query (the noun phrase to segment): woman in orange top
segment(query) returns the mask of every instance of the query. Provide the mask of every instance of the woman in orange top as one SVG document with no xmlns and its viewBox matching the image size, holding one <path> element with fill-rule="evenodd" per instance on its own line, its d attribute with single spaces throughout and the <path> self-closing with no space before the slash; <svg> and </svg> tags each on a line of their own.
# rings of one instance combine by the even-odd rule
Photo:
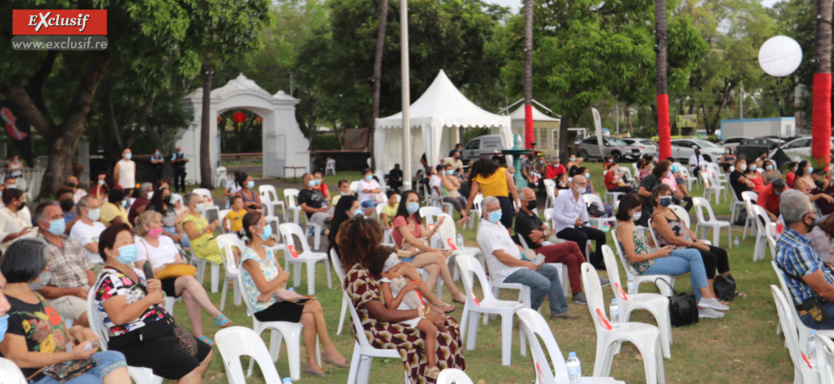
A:
<svg viewBox="0 0 834 384">
<path fill-rule="evenodd" d="M 489 159 L 485 158 L 481 158 L 474 163 L 471 169 L 469 178 L 470 190 L 470 195 L 464 213 L 464 220 L 468 221 L 469 213 L 475 198 L 479 192 L 485 197 L 492 196 L 496 197 L 499 201 L 502 211 L 501 223 L 509 230 L 513 227 L 513 220 L 515 213 L 513 202 L 518 200 L 517 188 L 510 173 L 503 167 Z"/>
</svg>

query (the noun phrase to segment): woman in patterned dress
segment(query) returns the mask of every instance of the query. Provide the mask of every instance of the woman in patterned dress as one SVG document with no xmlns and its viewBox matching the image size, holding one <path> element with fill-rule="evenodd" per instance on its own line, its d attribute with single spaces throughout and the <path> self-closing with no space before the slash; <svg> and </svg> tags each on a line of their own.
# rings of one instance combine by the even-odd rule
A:
<svg viewBox="0 0 834 384">
<path fill-rule="evenodd" d="M 342 356 L 333 344 L 328 334 L 321 304 L 317 299 L 292 302 L 300 299 L 300 295 L 286 289 L 286 284 L 289 279 L 288 273 L 278 266 L 271 250 L 266 247 L 264 243 L 272 234 L 272 227 L 267 223 L 264 214 L 255 210 L 246 214 L 242 220 L 242 226 L 249 241 L 240 258 L 240 274 L 244 287 L 243 298 L 248 301 L 256 319 L 262 322 L 273 321 L 284 321 L 304 324 L 303 335 L 306 351 L 307 360 L 304 373 L 327 378 L 327 374 L 318 364 L 316 358 L 316 336 L 318 336 L 324 350 L 323 357 L 324 362 L 337 367 L 346 368 L 350 366 L 349 361 Z"/>
<path fill-rule="evenodd" d="M 633 193 L 629 193 L 621 199 L 616 217 L 618 221 L 616 232 L 618 245 L 632 267 L 640 275 L 663 275 L 678 276 L 689 272 L 692 289 L 696 297 L 701 317 L 723 317 L 723 313 L 716 311 L 725 311 L 730 308 L 719 302 L 709 289 L 703 260 L 699 252 L 694 249 L 676 249 L 670 245 L 658 249 L 651 246 L 642 232 L 636 230 L 634 222 L 640 219 L 642 215 L 643 203 L 642 198 Z"/>
<path fill-rule="evenodd" d="M 412 383 L 421 384 L 435 381 L 425 375 L 429 365 L 426 355 L 423 351 L 425 346 L 425 334 L 417 329 L 407 325 L 404 321 L 420 316 L 426 317 L 436 325 L 438 330 L 437 343 L 437 363 L 440 369 L 451 368 L 465 369 L 458 323 L 455 319 L 445 316 L 442 310 L 432 307 L 425 313 L 420 313 L 416 310 L 401 311 L 385 307 L 379 281 L 382 265 L 374 266 L 371 259 L 376 249 L 382 241 L 382 230 L 379 224 L 372 220 L 359 216 L 344 222 L 339 229 L 337 242 L 343 265 L 349 266 L 343 283 L 345 291 L 350 297 L 360 319 L 367 339 L 375 347 L 385 349 L 398 349 L 406 371 Z"/>
</svg>

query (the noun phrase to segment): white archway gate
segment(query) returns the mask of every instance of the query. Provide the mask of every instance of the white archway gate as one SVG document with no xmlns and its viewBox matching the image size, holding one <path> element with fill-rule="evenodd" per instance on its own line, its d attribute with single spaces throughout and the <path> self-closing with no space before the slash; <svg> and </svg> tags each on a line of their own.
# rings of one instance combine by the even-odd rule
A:
<svg viewBox="0 0 834 384">
<path fill-rule="evenodd" d="M 224 86 L 211 91 L 210 110 L 210 138 L 209 149 L 211 165 L 214 170 L 221 165 L 220 132 L 217 125 L 217 115 L 231 109 L 247 109 L 262 117 L 263 177 L 268 178 L 285 177 L 285 170 L 291 167 L 302 167 L 309 170 L 309 142 L 302 134 L 295 118 L 295 108 L 300 100 L 292 97 L 281 91 L 271 95 L 241 73 L 237 78 L 231 80 Z M 181 147 L 189 159 L 186 169 L 187 174 L 186 179 L 188 183 L 199 182 L 200 176 L 199 168 L 202 98 L 202 89 L 198 89 L 182 99 L 183 104 L 192 109 L 194 118 L 190 126 L 177 132 L 174 145 Z"/>
</svg>

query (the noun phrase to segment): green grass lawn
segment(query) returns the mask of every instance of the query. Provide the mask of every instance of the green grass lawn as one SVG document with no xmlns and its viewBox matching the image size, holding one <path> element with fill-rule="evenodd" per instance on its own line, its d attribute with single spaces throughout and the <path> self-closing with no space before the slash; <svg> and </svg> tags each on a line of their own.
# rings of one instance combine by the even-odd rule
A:
<svg viewBox="0 0 834 384">
<path fill-rule="evenodd" d="M 730 254 L 732 273 L 738 283 L 738 288 L 750 296 L 734 301 L 723 319 L 704 319 L 695 325 L 673 329 L 672 359 L 664 360 L 666 383 L 721 383 L 725 382 L 762 383 L 789 382 L 793 377 L 793 368 L 782 337 L 776 335 L 777 315 L 768 285 L 779 283 L 769 262 L 770 258 L 754 263 L 752 259 L 754 236 L 743 240 L 739 248 L 728 249 L 727 238 L 724 231 L 720 244 Z M 532 383 L 535 379 L 534 368 L 529 352 L 525 358 L 520 355 L 517 328 L 513 336 L 512 366 L 501 366 L 500 318 L 479 327 L 476 349 L 470 351 L 464 350 L 468 373 L 475 383 Z M 592 321 L 587 307 L 569 303 L 570 311 L 582 316 L 576 321 L 548 321 L 564 356 L 574 350 L 582 361 L 583 375 L 590 376 L 593 371 L 596 337 Z M 336 335 L 342 293 L 339 282 L 333 280 L 333 289 L 328 289 L 324 265 L 317 265 L 316 294 L 323 306 L 330 336 L 343 355 L 350 358 L 354 340 L 348 319 L 341 335 Z M 614 360 L 610 376 L 631 383 L 645 382 L 642 361 L 635 347 L 626 343 Z M 402 366 L 399 360 L 374 359 L 371 383 L 402 383 Z M 221 357 L 215 347 L 213 362 L 203 380 L 208 383 L 223 383 L 227 381 Z M 244 306 L 234 306 L 230 292 L 224 313 L 238 325 L 252 327 L 251 318 L 246 316 Z M 333 374 L 325 379 L 301 375 L 304 383 L 338 383 L 347 381 L 348 370 L 325 366 Z M 603 191 L 601 164 L 589 163 L 596 192 Z M 341 172 L 335 176 L 326 177 L 327 183 L 333 186 L 338 179 L 358 180 L 359 172 Z M 685 275 L 676 279 L 677 292 L 691 292 L 689 277 Z M 283 350 L 276 366 L 282 377 L 289 376 L 286 354 Z M 630 321 L 653 323 L 653 317 L 646 311 L 635 311 Z M 184 305 L 178 302 L 175 312 L 177 320 L 189 327 Z M 202 321 L 209 336 L 219 329 L 205 312 Z M 717 215 L 729 217 L 729 202 L 723 202 L 714 207 Z M 475 230 L 462 231 L 468 246 L 477 246 Z M 306 291 L 306 280 L 302 277 L 302 284 L 295 289 L 303 295 Z M 502 299 L 516 299 L 511 291 L 502 291 Z M 249 382 L 262 384 L 263 378 L 257 373 Z M 604 290 L 606 303 L 613 295 L 608 286 Z M 702 196 L 700 187 L 693 186 L 692 196 Z M 220 293 L 210 294 L 213 302 L 220 303 Z M 542 311 L 546 318 L 550 311 L 546 299 Z M 735 227 L 733 233 L 741 238 L 741 228 Z M 451 303 L 450 295 L 445 290 L 444 299 Z M 460 318 L 462 306 L 452 316 Z M 625 281 L 625 275 L 620 267 L 621 280 Z M 283 256 L 278 254 L 279 262 L 283 263 Z M 706 238 L 712 239 L 711 231 Z M 214 192 L 219 197 L 220 189 Z"/>
</svg>

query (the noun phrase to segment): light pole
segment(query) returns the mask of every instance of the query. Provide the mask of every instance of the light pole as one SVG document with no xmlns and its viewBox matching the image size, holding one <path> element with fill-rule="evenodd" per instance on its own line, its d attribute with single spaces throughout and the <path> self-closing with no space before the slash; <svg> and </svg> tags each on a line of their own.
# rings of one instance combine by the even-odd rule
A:
<svg viewBox="0 0 834 384">
<path fill-rule="evenodd" d="M 407 0 L 401 0 L 400 7 L 401 43 L 401 72 L 402 94 L 402 111 L 403 143 L 403 167 L 404 171 L 403 184 L 404 191 L 411 189 L 412 172 L 411 167 L 411 151 L 410 128 L 410 118 L 409 113 L 410 105 L 409 58 L 408 35 L 408 23 Z"/>
</svg>

